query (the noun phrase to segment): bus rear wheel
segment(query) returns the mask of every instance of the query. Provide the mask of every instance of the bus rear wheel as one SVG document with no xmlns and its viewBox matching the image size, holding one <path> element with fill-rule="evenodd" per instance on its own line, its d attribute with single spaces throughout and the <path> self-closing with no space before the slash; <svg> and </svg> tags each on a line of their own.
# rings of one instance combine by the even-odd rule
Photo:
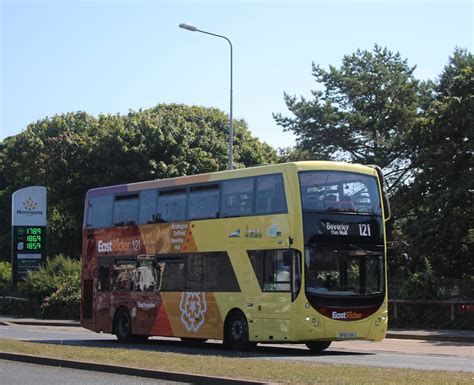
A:
<svg viewBox="0 0 474 385">
<path fill-rule="evenodd" d="M 306 345 L 312 352 L 317 353 L 321 352 L 326 349 L 330 346 L 332 341 L 310 341 L 312 342 L 307 342 Z"/>
<path fill-rule="evenodd" d="M 145 335 L 136 335 L 132 334 L 132 322 L 129 311 L 125 308 L 120 308 L 117 312 L 114 318 L 114 332 L 120 342 L 125 342 L 127 343 L 134 342 L 138 343 L 147 341 L 149 336 Z"/>
<path fill-rule="evenodd" d="M 247 320 L 243 313 L 239 312 L 233 312 L 229 317 L 226 323 L 224 334 L 224 344 L 235 350 L 242 351 L 250 350 L 256 347 L 256 343 L 249 341 L 249 332 Z"/>
</svg>

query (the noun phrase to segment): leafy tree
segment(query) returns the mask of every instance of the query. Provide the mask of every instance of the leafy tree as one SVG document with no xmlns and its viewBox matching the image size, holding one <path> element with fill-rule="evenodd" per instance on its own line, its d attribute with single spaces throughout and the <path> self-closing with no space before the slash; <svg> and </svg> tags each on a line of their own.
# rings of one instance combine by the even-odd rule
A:
<svg viewBox="0 0 474 385">
<path fill-rule="evenodd" d="M 405 207 L 407 215 L 401 226 L 403 233 L 410 240 L 411 250 L 415 262 L 425 256 L 429 258 L 434 269 L 446 277 L 473 277 L 473 240 L 469 233 L 474 227 L 474 207 L 472 198 L 474 189 L 474 165 L 472 147 L 474 132 L 474 56 L 465 50 L 456 49 L 440 77 L 435 89 L 435 98 L 427 110 L 421 128 L 413 133 L 412 142 L 417 145 L 414 163 L 419 170 L 408 194 L 409 199 Z"/>
<path fill-rule="evenodd" d="M 217 109 L 193 106 L 160 104 L 150 109 L 130 112 L 126 115 L 101 115 L 96 118 L 82 112 L 61 114 L 32 123 L 25 131 L 0 143 L 0 224 L 4 230 L 10 228 L 11 195 L 15 190 L 30 185 L 45 185 L 48 189 L 48 255 L 63 254 L 79 257 L 81 246 L 81 234 L 84 198 L 87 190 L 94 187 L 223 170 L 227 168 L 228 150 L 228 115 Z M 251 135 L 245 121 L 237 119 L 234 123 L 234 158 L 236 167 L 275 162 L 277 158 L 276 152 L 269 146 Z M 10 232 L 5 230 L 0 237 L 0 256 L 10 255 Z"/>
<path fill-rule="evenodd" d="M 426 99 L 429 95 L 429 84 L 420 83 L 413 76 L 414 67 L 409 67 L 407 60 L 402 60 L 399 53 L 394 53 L 376 45 L 373 52 L 357 50 L 354 54 L 344 56 L 340 69 L 330 66 L 328 71 L 313 63 L 312 74 L 324 89 L 312 91 L 313 99 L 309 101 L 303 97 L 299 100 L 294 96 L 284 93 L 285 102 L 293 117 L 285 117 L 280 114 L 274 114 L 275 121 L 286 130 L 294 132 L 298 139 L 297 147 L 317 159 L 344 160 L 366 164 L 376 164 L 384 168 L 391 190 L 396 190 L 410 175 L 411 168 L 410 159 L 411 145 L 406 140 L 423 110 Z"/>
<path fill-rule="evenodd" d="M 1 262 L 0 260 L 0 293 L 4 293 L 8 291 L 11 287 L 11 278 L 12 268 L 10 263 L 8 262 Z"/>
</svg>

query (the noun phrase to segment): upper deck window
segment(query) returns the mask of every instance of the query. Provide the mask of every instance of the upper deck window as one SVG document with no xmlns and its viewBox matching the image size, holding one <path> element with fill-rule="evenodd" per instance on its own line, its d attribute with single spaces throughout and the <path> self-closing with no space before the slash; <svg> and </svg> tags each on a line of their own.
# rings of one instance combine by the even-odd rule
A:
<svg viewBox="0 0 474 385">
<path fill-rule="evenodd" d="M 202 185 L 190 187 L 188 213 L 188 220 L 218 218 L 219 202 L 219 184 L 211 184 L 209 185 Z"/>
<path fill-rule="evenodd" d="M 254 183 L 254 178 L 243 178 L 239 179 L 222 181 L 222 203 L 220 217 L 236 217 L 252 215 L 253 211 Z"/>
<path fill-rule="evenodd" d="M 139 193 L 131 193 L 133 194 L 116 195 L 114 201 L 113 220 L 113 224 L 116 226 L 133 225 L 137 224 L 138 219 L 139 203 Z"/>
<path fill-rule="evenodd" d="M 97 228 L 101 228 L 110 227 L 112 224 L 112 219 L 113 197 L 111 194 L 106 196 L 100 196 L 91 198 L 88 200 L 88 204 L 87 227 Z"/>
<path fill-rule="evenodd" d="M 157 190 L 145 190 L 140 192 L 140 207 L 139 224 L 146 224 L 153 223 L 157 220 L 155 219 L 156 215 L 157 195 Z"/>
<path fill-rule="evenodd" d="M 299 176 L 303 211 L 324 212 L 336 212 L 381 215 L 380 195 L 376 178 L 368 175 L 348 172 L 328 171 L 312 171 L 308 172 L 301 172 Z"/>
<path fill-rule="evenodd" d="M 287 211 L 283 180 L 281 174 L 271 174 L 273 175 L 268 175 L 257 177 L 256 186 L 256 214 L 283 213 Z"/>
<path fill-rule="evenodd" d="M 186 197 L 187 197 L 185 188 L 178 188 L 176 189 L 160 191 L 158 201 L 158 207 L 157 211 L 158 221 L 164 221 L 168 222 L 177 221 L 182 221 L 186 220 Z"/>
</svg>

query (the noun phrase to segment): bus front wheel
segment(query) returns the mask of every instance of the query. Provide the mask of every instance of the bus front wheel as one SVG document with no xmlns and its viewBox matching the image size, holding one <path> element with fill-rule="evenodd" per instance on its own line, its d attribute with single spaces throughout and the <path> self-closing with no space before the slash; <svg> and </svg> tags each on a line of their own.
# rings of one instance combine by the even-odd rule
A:
<svg viewBox="0 0 474 385">
<path fill-rule="evenodd" d="M 256 343 L 249 341 L 249 332 L 247 320 L 243 313 L 236 311 L 231 313 L 225 325 L 224 338 L 224 344 L 235 350 L 241 351 L 250 350 L 256 347 Z"/>
<path fill-rule="evenodd" d="M 332 341 L 310 341 L 312 342 L 307 342 L 306 345 L 312 352 L 317 353 L 321 352 L 326 349 L 330 346 Z"/>
</svg>

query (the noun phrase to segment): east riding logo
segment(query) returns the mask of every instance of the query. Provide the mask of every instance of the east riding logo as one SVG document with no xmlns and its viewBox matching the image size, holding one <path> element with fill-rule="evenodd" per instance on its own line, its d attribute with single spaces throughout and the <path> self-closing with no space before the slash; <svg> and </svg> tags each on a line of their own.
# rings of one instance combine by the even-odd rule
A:
<svg viewBox="0 0 474 385">
<path fill-rule="evenodd" d="M 360 313 L 355 312 L 351 311 L 343 312 L 339 312 L 333 311 L 331 315 L 331 318 L 337 320 L 357 320 L 362 319 L 362 314 Z"/>
</svg>

